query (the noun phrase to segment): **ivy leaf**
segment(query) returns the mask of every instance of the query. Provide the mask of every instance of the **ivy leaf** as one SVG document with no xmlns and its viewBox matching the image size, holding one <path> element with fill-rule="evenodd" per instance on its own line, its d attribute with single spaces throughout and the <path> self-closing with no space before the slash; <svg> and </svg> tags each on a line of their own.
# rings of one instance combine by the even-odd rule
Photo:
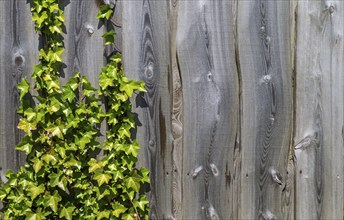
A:
<svg viewBox="0 0 344 220">
<path fill-rule="evenodd" d="M 5 200 L 3 199 L 6 198 L 7 194 L 5 190 L 1 188 L 0 189 L 0 201 L 1 201 Z"/>
<path fill-rule="evenodd" d="M 65 218 L 68 220 L 72 220 L 73 216 L 73 212 L 75 208 L 75 206 L 69 206 L 66 208 L 67 207 L 62 207 L 62 208 L 59 214 L 59 217 L 62 218 L 64 217 Z"/>
<path fill-rule="evenodd" d="M 42 217 L 42 214 L 38 213 L 29 213 L 25 219 L 26 220 L 40 220 L 45 219 L 43 215 Z"/>
<path fill-rule="evenodd" d="M 57 213 L 58 209 L 58 204 L 62 199 L 63 198 L 59 195 L 57 190 L 55 190 L 53 195 L 50 195 L 50 193 L 46 194 L 44 198 L 45 200 L 45 204 L 46 204 L 52 209 L 54 213 Z"/>
<path fill-rule="evenodd" d="M 140 172 L 142 176 L 143 177 L 141 181 L 144 183 L 144 182 L 149 183 L 150 183 L 149 172 L 149 170 L 143 167 L 141 167 L 140 170 Z"/>
<path fill-rule="evenodd" d="M 112 177 L 110 176 L 112 175 L 102 173 L 99 173 L 95 174 L 95 175 L 93 179 L 97 181 L 99 186 L 100 186 L 105 183 L 108 184 L 108 183 Z"/>
<path fill-rule="evenodd" d="M 55 51 L 50 50 L 47 55 L 48 59 L 47 61 L 55 61 L 62 62 L 62 54 L 64 51 L 65 50 L 61 47 L 58 48 L 54 50 Z"/>
<path fill-rule="evenodd" d="M 113 84 L 113 79 L 109 78 L 104 74 L 101 74 L 99 78 L 99 87 L 100 85 L 101 89 L 106 90 L 108 86 L 112 86 Z"/>
<path fill-rule="evenodd" d="M 149 203 L 145 198 L 144 200 L 142 196 L 140 199 L 141 200 L 138 200 L 134 201 L 134 205 L 137 207 L 138 207 L 143 211 L 145 210 L 145 206 Z"/>
<path fill-rule="evenodd" d="M 100 161 L 99 163 L 96 159 L 92 158 L 88 163 L 89 167 L 90 165 L 89 170 L 89 172 L 93 172 L 98 169 L 103 167 L 103 163 Z"/>
<path fill-rule="evenodd" d="M 21 82 L 18 85 L 17 83 L 17 87 L 20 91 L 20 100 L 23 100 L 21 99 L 25 96 L 24 95 L 28 93 L 30 86 L 28 82 L 25 78 L 22 78 Z"/>
<path fill-rule="evenodd" d="M 61 174 L 60 172 L 56 173 L 52 172 L 52 173 L 48 175 L 50 181 L 49 182 L 50 186 L 53 187 L 57 186 L 59 184 L 60 180 Z"/>
<path fill-rule="evenodd" d="M 132 142 L 134 143 L 129 144 L 127 148 L 126 153 L 128 155 L 130 154 L 134 156 L 135 157 L 137 157 L 138 153 L 138 151 L 140 148 L 140 147 L 136 142 Z"/>
<path fill-rule="evenodd" d="M 147 91 L 141 86 L 140 82 L 139 82 L 132 80 L 127 83 L 122 83 L 120 86 L 120 91 L 124 91 L 129 97 L 131 97 L 134 90 L 143 91 Z"/>
<path fill-rule="evenodd" d="M 102 36 L 105 41 L 105 45 L 109 45 L 114 43 L 114 39 L 115 39 L 114 37 L 116 33 L 114 30 L 110 30 L 112 31 L 109 31 L 103 34 Z"/>
<path fill-rule="evenodd" d="M 50 162 L 53 166 L 54 165 L 58 162 L 58 160 L 54 155 L 47 153 L 49 154 L 45 154 L 42 156 L 42 160 L 43 160 L 47 163 L 49 164 Z"/>
<path fill-rule="evenodd" d="M 125 182 L 126 182 L 126 185 L 131 188 L 136 192 L 138 192 L 140 188 L 140 178 L 134 177 L 128 177 Z"/>
<path fill-rule="evenodd" d="M 21 118 L 17 127 L 22 130 L 29 136 L 33 135 L 31 131 L 36 130 L 36 123 L 34 122 L 30 122 L 26 119 L 25 118 Z"/>
<path fill-rule="evenodd" d="M 107 219 L 109 219 L 110 213 L 111 212 L 107 210 L 105 211 L 97 212 L 97 220 L 100 220 L 104 218 Z"/>
<path fill-rule="evenodd" d="M 64 100 L 68 100 L 70 103 L 74 100 L 76 96 L 74 92 L 69 88 L 65 88 L 64 90 L 61 98 Z"/>
<path fill-rule="evenodd" d="M 114 211 L 112 213 L 116 218 L 120 218 L 119 217 L 121 214 L 126 212 L 127 210 L 127 208 L 121 204 L 117 202 L 116 201 L 113 207 Z"/>
<path fill-rule="evenodd" d="M 42 184 L 38 186 L 34 186 L 34 185 L 28 188 L 29 194 L 32 200 L 34 200 L 38 195 L 42 194 L 45 190 L 45 188 L 43 184 Z"/>
<path fill-rule="evenodd" d="M 28 141 L 30 141 L 30 138 L 27 136 L 25 136 L 20 143 L 16 146 L 16 150 L 19 150 L 25 152 L 26 156 L 27 155 L 31 153 L 33 145 L 32 147 L 32 144 Z"/>
<path fill-rule="evenodd" d="M 41 26 L 41 25 L 48 17 L 46 10 L 45 12 L 44 10 L 41 14 L 34 12 L 32 19 L 34 21 L 36 21 L 37 25 L 40 26 Z"/>
<path fill-rule="evenodd" d="M 130 130 L 131 128 L 129 124 L 125 124 L 123 127 L 122 125 L 118 131 L 118 133 L 119 133 L 121 137 L 126 137 L 130 138 L 131 135 Z"/>
<path fill-rule="evenodd" d="M 55 3 L 51 5 L 50 4 L 49 9 L 50 13 L 52 13 L 56 10 L 57 12 L 59 9 L 59 7 L 57 3 Z"/>
<path fill-rule="evenodd" d="M 35 172 L 38 173 L 42 167 L 43 163 L 39 158 L 36 157 L 31 160 L 33 163 L 33 167 Z"/>
<path fill-rule="evenodd" d="M 130 214 L 124 214 L 122 218 L 124 220 L 137 220 Z"/>
<path fill-rule="evenodd" d="M 98 19 L 103 18 L 109 19 L 111 16 L 113 12 L 113 11 L 110 7 L 109 5 L 101 5 L 100 7 L 100 11 L 98 12 L 97 17 Z"/>
<path fill-rule="evenodd" d="M 64 138 L 64 137 L 61 130 L 59 126 L 53 126 L 55 127 L 51 127 L 46 129 L 49 133 L 49 134 L 53 136 L 57 136 L 59 138 L 63 140 Z"/>
</svg>

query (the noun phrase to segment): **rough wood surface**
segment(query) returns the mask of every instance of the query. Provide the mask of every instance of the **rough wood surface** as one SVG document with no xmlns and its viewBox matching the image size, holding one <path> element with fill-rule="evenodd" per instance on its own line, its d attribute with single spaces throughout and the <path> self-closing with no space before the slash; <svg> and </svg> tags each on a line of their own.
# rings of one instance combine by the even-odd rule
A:
<svg viewBox="0 0 344 220">
<path fill-rule="evenodd" d="M 171 62 L 170 69 L 170 73 L 172 76 L 172 82 L 169 84 L 172 84 L 172 112 L 171 119 L 172 127 L 171 125 L 172 141 L 172 185 L 171 212 L 171 217 L 175 219 L 182 219 L 182 200 L 183 196 L 182 192 L 183 186 L 182 184 L 183 154 L 183 98 L 182 79 L 180 73 L 177 54 L 176 40 L 178 23 L 178 16 L 179 2 L 174 0 L 169 0 L 169 21 L 170 50 L 170 58 Z"/>
<path fill-rule="evenodd" d="M 168 30 L 169 23 L 167 19 L 168 5 L 168 1 L 159 1 L 139 0 L 137 1 L 123 1 L 123 13 L 122 17 L 123 25 L 123 51 L 125 71 L 128 77 L 145 81 L 146 85 L 147 93 L 137 95 L 133 100 L 133 109 L 139 116 L 140 125 L 137 130 L 137 139 L 142 148 L 141 153 L 141 163 L 150 169 L 150 175 L 151 183 L 149 196 L 151 207 L 151 211 L 150 218 L 157 219 L 164 219 L 173 217 L 171 205 L 171 196 L 173 188 L 171 178 L 173 170 L 171 164 L 172 139 L 171 132 L 171 83 L 169 41 Z"/>
<path fill-rule="evenodd" d="M 297 161 L 296 172 L 296 219 L 343 219 L 343 174 L 344 170 L 343 163 L 343 132 L 344 96 L 343 55 L 344 1 L 297 1 L 296 55 L 296 109 L 295 154 Z"/>
<path fill-rule="evenodd" d="M 80 1 L 72 0 L 63 0 L 62 5 L 64 6 L 65 24 L 65 31 L 63 35 L 65 48 L 66 53 L 63 54 L 63 58 L 64 66 L 63 71 L 65 80 L 68 80 L 77 70 L 83 75 L 87 76 L 92 85 L 98 85 L 98 76 L 106 60 L 104 56 L 104 44 L 102 36 L 104 33 L 105 26 L 100 23 L 96 16 L 99 10 L 98 6 L 99 2 L 95 0 Z"/>
<path fill-rule="evenodd" d="M 238 1 L 238 23 L 239 57 L 242 81 L 242 124 L 241 128 L 242 150 L 242 174 L 240 219 L 281 219 L 283 215 L 282 211 L 285 204 L 282 198 L 283 191 L 286 186 L 286 177 L 291 133 L 292 129 L 292 81 L 290 42 L 289 1 L 275 1 L 262 0 L 258 1 Z M 244 207 L 253 207 L 248 209 Z"/>
<path fill-rule="evenodd" d="M 237 149 L 236 137 L 238 132 L 238 117 L 239 101 L 238 76 L 236 68 L 233 35 L 233 17 L 231 13 L 233 4 L 229 1 L 180 1 L 178 13 L 177 53 L 183 92 L 183 184 L 183 196 L 182 203 L 184 219 L 211 219 L 238 218 L 233 214 L 238 210 L 232 202 L 237 189 L 233 186 L 240 173 L 234 173 L 234 153 Z"/>
<path fill-rule="evenodd" d="M 64 45 L 64 82 L 77 70 L 86 75 L 95 86 L 100 70 L 106 62 L 105 56 L 117 51 L 122 51 L 124 68 L 128 78 L 145 80 L 148 93 L 135 95 L 132 100 L 133 110 L 137 117 L 138 127 L 133 133 L 142 147 L 138 166 L 143 165 L 150 169 L 151 186 L 145 188 L 149 196 L 151 211 L 150 218 L 157 219 L 342 219 L 344 206 L 344 74 L 343 38 L 344 26 L 344 2 L 340 0 L 327 1 L 295 0 L 288 1 L 276 0 L 221 1 L 203 0 L 195 1 L 173 0 L 109 0 L 116 10 L 111 21 L 103 26 L 96 18 L 101 0 L 61 0 L 65 12 Z M 15 114 L 19 103 L 16 85 L 22 77 L 31 76 L 33 64 L 37 62 L 38 38 L 31 20 L 30 0 L 0 0 L 0 115 L 0 172 L 2 177 L 7 168 L 16 169 L 23 163 L 23 156 L 14 150 L 22 135 L 16 127 L 19 117 Z M 117 33 L 115 47 L 104 47 L 102 35 L 106 29 L 115 29 Z"/>
<path fill-rule="evenodd" d="M 35 32 L 33 23 L 31 19 L 30 5 L 27 1 L 18 0 L 0 1 L 0 25 L 1 29 L 0 36 L 0 167 L 1 177 L 5 173 L 7 169 L 18 169 L 25 159 L 22 154 L 15 151 L 15 146 L 19 141 L 23 134 L 16 128 L 20 117 L 15 113 L 19 104 L 19 93 L 16 86 L 24 76 L 30 81 L 30 76 L 33 70 L 33 65 L 35 64 L 38 53 L 38 37 Z"/>
</svg>

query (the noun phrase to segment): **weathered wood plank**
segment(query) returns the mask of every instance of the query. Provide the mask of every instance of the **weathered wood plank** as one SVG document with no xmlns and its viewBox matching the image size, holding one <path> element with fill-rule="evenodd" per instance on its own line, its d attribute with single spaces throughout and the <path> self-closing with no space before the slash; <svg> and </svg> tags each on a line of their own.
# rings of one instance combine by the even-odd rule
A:
<svg viewBox="0 0 344 220">
<path fill-rule="evenodd" d="M 171 157 L 172 146 L 171 123 L 171 92 L 170 83 L 171 73 L 169 72 L 170 60 L 167 13 L 168 7 L 167 1 L 158 1 L 141 0 L 137 1 L 122 1 L 123 11 L 122 21 L 123 21 L 123 58 L 126 75 L 130 78 L 144 80 L 146 83 L 147 94 L 136 96 L 133 107 L 138 116 L 141 123 L 137 130 L 137 138 L 139 143 L 142 147 L 140 159 L 141 163 L 150 169 L 151 189 L 150 193 L 151 218 L 155 218 L 164 219 L 172 217 L 171 203 L 172 185 L 171 178 L 172 174 Z"/>
<path fill-rule="evenodd" d="M 296 219 L 343 219 L 343 174 L 344 170 L 343 161 L 344 150 L 343 146 L 344 94 L 343 57 L 344 1 L 298 1 L 297 10 L 296 51 L 296 98 L 295 153 L 297 161 L 296 186 Z"/>
<path fill-rule="evenodd" d="M 286 185 L 286 178 L 292 123 L 292 73 L 291 68 L 289 6 L 289 1 L 275 1 L 262 0 L 258 1 L 238 1 L 238 23 L 239 57 L 242 80 L 242 123 L 241 127 L 242 145 L 242 174 L 240 219 L 280 219 L 286 214 L 281 211 L 290 209 L 284 209 L 283 190 Z"/>
<path fill-rule="evenodd" d="M 183 204 L 183 219 L 213 219 L 236 218 L 235 213 L 237 209 L 233 202 L 234 195 L 238 189 L 233 187 L 238 179 L 239 173 L 235 173 L 234 164 L 234 155 L 237 147 L 236 136 L 239 131 L 237 126 L 239 105 L 239 94 L 237 68 L 235 62 L 235 55 L 233 35 L 232 1 L 180 1 L 178 15 L 177 50 L 183 93 L 183 174 Z"/>
<path fill-rule="evenodd" d="M 37 62 L 38 52 L 38 36 L 35 32 L 34 28 L 34 24 L 31 20 L 30 4 L 26 1 L 18 0 L 13 0 L 9 1 L 0 1 L 0 26 L 2 29 L 0 33 L 0 120 L 0 166 L 2 169 L 1 174 L 5 173 L 7 169 L 18 169 L 23 163 L 25 159 L 24 155 L 15 151 L 15 146 L 23 135 L 17 128 L 19 117 L 16 112 L 19 105 L 19 93 L 16 86 L 24 76 L 30 81 L 30 76 L 33 70 L 33 65 Z"/>
<path fill-rule="evenodd" d="M 182 81 L 179 70 L 177 57 L 176 36 L 177 32 L 178 16 L 179 2 L 175 0 L 169 0 L 169 21 L 170 27 L 169 27 L 171 63 L 170 70 L 171 75 L 172 73 L 172 117 L 171 121 L 172 125 L 171 129 L 173 141 L 172 142 L 172 196 L 171 201 L 172 217 L 175 219 L 182 219 L 182 211 L 183 213 L 182 200 L 183 196 L 182 192 L 183 186 L 182 182 L 183 162 L 183 98 Z"/>
<path fill-rule="evenodd" d="M 102 36 L 106 27 L 100 23 L 96 16 L 99 10 L 98 6 L 100 2 L 93 0 L 86 1 L 68 0 L 63 0 L 62 5 L 64 6 L 65 24 L 65 32 L 63 35 L 64 39 L 65 51 L 66 51 L 63 55 L 63 61 L 66 66 L 63 70 L 65 80 L 60 81 L 67 81 L 77 70 L 83 75 L 87 76 L 92 85 L 97 85 L 99 72 L 105 63 L 103 40 Z"/>
</svg>

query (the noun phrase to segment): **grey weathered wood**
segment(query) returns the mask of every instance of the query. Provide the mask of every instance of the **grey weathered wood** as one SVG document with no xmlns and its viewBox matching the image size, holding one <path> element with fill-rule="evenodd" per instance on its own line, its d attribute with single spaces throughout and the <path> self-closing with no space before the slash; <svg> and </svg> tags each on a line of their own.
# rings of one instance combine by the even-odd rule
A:
<svg viewBox="0 0 344 220">
<path fill-rule="evenodd" d="M 100 69 L 106 62 L 105 56 L 115 51 L 123 51 L 123 62 L 127 77 L 146 81 L 147 93 L 137 95 L 132 99 L 133 109 L 140 123 L 135 134 L 142 147 L 138 164 L 150 168 L 151 188 L 147 190 L 151 205 L 151 219 L 258 219 L 342 219 L 344 203 L 343 181 L 344 173 L 344 92 L 343 59 L 344 1 L 306 0 L 278 1 L 265 0 L 199 1 L 113 0 L 105 1 L 115 3 L 115 13 L 110 22 L 103 26 L 96 18 L 101 0 L 61 0 L 65 11 L 64 56 L 64 82 L 77 70 L 89 78 L 92 84 L 96 85 Z M 21 0 L 0 0 L 0 116 L 0 158 L 1 176 L 8 168 L 17 169 L 25 158 L 14 150 L 22 135 L 16 127 L 19 119 L 16 112 L 19 102 L 19 94 L 15 86 L 23 76 L 29 78 L 37 61 L 38 39 L 31 17 L 29 1 Z M 104 47 L 101 35 L 109 28 L 115 28 L 117 34 L 115 47 Z"/>
<path fill-rule="evenodd" d="M 170 81 L 171 75 L 169 71 L 170 60 L 167 16 L 168 6 L 166 1 L 156 1 L 140 0 L 138 1 L 122 1 L 123 7 L 123 13 L 122 17 L 123 27 L 123 51 L 125 72 L 129 78 L 138 79 L 145 81 L 147 92 L 143 96 L 140 94 L 133 99 L 133 109 L 139 116 L 140 125 L 137 130 L 137 138 L 139 143 L 142 147 L 140 159 L 142 164 L 150 169 L 150 175 L 151 183 L 150 190 L 151 218 L 155 218 L 164 219 L 172 217 L 171 199 L 172 189 L 172 183 L 171 178 L 172 174 L 171 157 L 172 143 L 171 128 L 171 104 L 170 91 L 171 93 Z"/>
<path fill-rule="evenodd" d="M 63 70 L 65 79 L 64 81 L 68 80 L 77 70 L 83 75 L 87 76 L 92 85 L 97 85 L 99 73 L 104 65 L 106 60 L 104 56 L 104 44 L 102 36 L 104 34 L 105 26 L 100 23 L 96 16 L 99 10 L 98 6 L 99 2 L 95 0 L 79 1 L 71 0 L 65 0 L 61 2 L 64 6 L 65 24 L 65 34 L 63 34 L 64 39 L 65 51 L 62 58 L 65 65 L 66 65 Z"/>
<path fill-rule="evenodd" d="M 22 134 L 17 127 L 19 117 L 16 113 L 19 103 L 19 93 L 16 86 L 24 77 L 30 81 L 30 76 L 33 70 L 33 66 L 36 62 L 38 54 L 38 37 L 35 32 L 33 23 L 31 19 L 30 4 L 26 1 L 16 0 L 10 1 L 0 1 L 0 25 L 1 29 L 0 36 L 0 158 L 1 176 L 5 173 L 7 169 L 18 169 L 25 159 L 24 155 L 15 151 L 15 146 L 20 140 Z"/>
<path fill-rule="evenodd" d="M 173 140 L 172 143 L 172 188 L 171 199 L 172 217 L 175 219 L 182 219 L 182 210 L 183 212 L 182 201 L 183 196 L 182 192 L 183 186 L 182 182 L 183 168 L 183 98 L 182 81 L 178 65 L 176 41 L 177 28 L 179 3 L 178 1 L 170 0 L 169 3 L 169 27 L 171 63 L 170 68 L 170 72 L 172 75 L 172 95 L 172 118 L 171 120 L 172 124 L 171 131 Z"/>
<path fill-rule="evenodd" d="M 232 1 L 180 1 L 178 13 L 177 54 L 183 92 L 183 193 L 182 197 L 183 219 L 212 219 L 237 218 L 234 214 L 238 209 L 232 202 L 237 189 L 232 185 L 240 174 L 234 172 L 234 153 L 237 149 L 236 137 L 239 131 L 237 126 L 239 102 L 238 76 L 236 71 L 233 32 Z"/>
<path fill-rule="evenodd" d="M 259 1 L 238 1 L 238 21 L 239 57 L 242 81 L 242 118 L 241 131 L 242 149 L 242 175 L 240 219 L 280 219 L 286 214 L 282 211 L 287 211 L 283 198 L 283 190 L 285 186 L 291 133 L 292 129 L 292 80 L 290 42 L 289 1 L 275 1 L 261 0 Z"/>
<path fill-rule="evenodd" d="M 343 145 L 343 120 L 344 108 L 343 103 L 344 97 L 343 88 L 344 84 L 343 67 L 344 55 L 343 57 L 344 1 L 297 1 L 296 52 L 296 94 L 295 155 L 297 160 L 296 187 L 296 219 L 343 219 L 343 174 L 344 170 L 343 161 L 344 150 Z"/>
</svg>

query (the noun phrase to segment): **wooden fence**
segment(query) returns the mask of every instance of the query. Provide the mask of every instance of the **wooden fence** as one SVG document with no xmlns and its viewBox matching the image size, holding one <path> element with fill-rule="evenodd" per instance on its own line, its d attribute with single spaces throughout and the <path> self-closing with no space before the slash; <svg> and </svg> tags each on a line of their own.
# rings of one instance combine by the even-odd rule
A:
<svg viewBox="0 0 344 220">
<path fill-rule="evenodd" d="M 343 45 L 344 17 L 344 1 L 340 0 L 160 0 L 118 0 L 112 22 L 118 34 L 115 48 L 104 48 L 101 36 L 105 31 L 96 18 L 99 0 L 63 0 L 66 20 L 64 35 L 65 50 L 63 71 L 66 80 L 76 70 L 88 76 L 92 83 L 96 84 L 99 72 L 105 61 L 104 55 L 114 50 L 123 51 L 125 71 L 128 77 L 145 80 L 148 92 L 143 96 L 132 98 L 134 110 L 138 115 L 139 125 L 136 136 L 142 146 L 140 163 L 150 168 L 151 185 L 150 192 L 151 218 L 172 219 L 343 219 L 344 197 L 343 193 L 344 155 L 344 49 Z M 31 20 L 30 0 L 0 0 L 0 162 L 2 176 L 7 168 L 16 169 L 24 162 L 24 157 L 15 151 L 15 145 L 23 135 L 15 128 L 19 118 L 16 114 L 19 96 L 15 86 L 22 77 L 30 78 L 33 64 L 37 63 L 39 41 Z"/>
</svg>

